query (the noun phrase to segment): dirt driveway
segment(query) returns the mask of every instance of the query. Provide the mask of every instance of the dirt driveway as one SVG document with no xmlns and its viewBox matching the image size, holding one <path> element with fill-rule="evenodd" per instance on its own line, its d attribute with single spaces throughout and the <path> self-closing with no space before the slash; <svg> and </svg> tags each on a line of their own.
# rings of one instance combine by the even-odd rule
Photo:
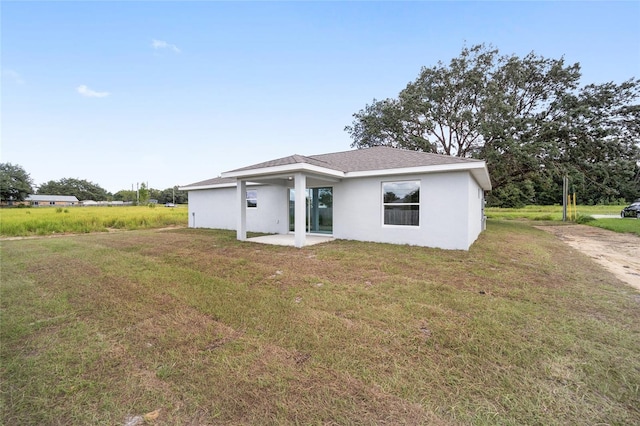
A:
<svg viewBox="0 0 640 426">
<path fill-rule="evenodd" d="M 640 237 L 635 235 L 618 233 L 599 228 L 583 225 L 564 225 L 560 226 L 540 226 L 536 228 L 552 233 L 573 248 L 587 255 L 603 266 L 621 280 L 640 290 Z"/>
</svg>

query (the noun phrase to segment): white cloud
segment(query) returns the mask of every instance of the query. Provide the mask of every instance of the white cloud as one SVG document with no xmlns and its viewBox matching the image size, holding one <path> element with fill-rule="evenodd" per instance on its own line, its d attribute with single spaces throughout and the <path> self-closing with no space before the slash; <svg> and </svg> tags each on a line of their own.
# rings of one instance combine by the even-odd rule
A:
<svg viewBox="0 0 640 426">
<path fill-rule="evenodd" d="M 168 49 L 172 50 L 176 53 L 180 53 L 181 52 L 179 48 L 175 45 L 169 43 L 165 41 L 153 39 L 152 42 L 151 46 L 156 50 L 161 49 Z"/>
<path fill-rule="evenodd" d="M 109 92 L 98 92 L 93 90 L 89 88 L 85 85 L 81 85 L 77 87 L 77 92 L 82 95 L 88 97 L 95 97 L 100 98 L 109 96 Z"/>
<path fill-rule="evenodd" d="M 12 80 L 17 84 L 24 84 L 25 82 L 21 75 L 17 72 L 13 70 L 9 69 L 6 69 L 2 71 L 2 75 L 7 78 Z"/>
</svg>

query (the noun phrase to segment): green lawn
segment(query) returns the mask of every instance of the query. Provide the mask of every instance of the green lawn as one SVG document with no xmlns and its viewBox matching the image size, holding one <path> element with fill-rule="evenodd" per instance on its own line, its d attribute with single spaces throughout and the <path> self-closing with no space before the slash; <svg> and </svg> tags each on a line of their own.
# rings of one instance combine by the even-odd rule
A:
<svg viewBox="0 0 640 426">
<path fill-rule="evenodd" d="M 488 229 L 468 252 L 344 241 L 297 249 L 236 241 L 234 232 L 186 229 L 163 231 L 145 230 L 2 242 L 0 298 L 1 316 L 0 423 L 5 425 L 94 424 L 122 425 L 135 416 L 159 410 L 157 425 L 214 424 L 506 424 L 640 424 L 640 294 L 554 237 L 523 222 L 489 220 Z"/>
<path fill-rule="evenodd" d="M 563 205 L 544 206 L 538 205 L 531 205 L 520 208 L 485 208 L 486 217 L 500 219 L 519 219 L 542 220 L 562 220 L 563 214 Z M 619 215 L 621 210 L 627 205 L 605 205 L 587 206 L 577 205 L 575 214 L 586 216 L 597 214 L 598 215 Z"/>
<path fill-rule="evenodd" d="M 631 218 L 627 218 L 623 219 L 619 218 L 605 218 L 591 221 L 586 224 L 610 230 L 617 232 L 626 233 L 632 233 L 640 235 L 640 220 Z"/>
<path fill-rule="evenodd" d="M 586 216 L 597 215 L 616 215 L 616 218 L 600 218 L 593 220 L 586 220 L 582 222 L 586 225 L 598 227 L 622 233 L 630 233 L 640 235 L 640 220 L 633 218 L 619 218 L 620 211 L 626 206 L 622 205 L 620 206 L 577 206 L 576 212 L 573 217 L 582 219 Z M 485 211 L 486 216 L 491 219 L 508 220 L 529 220 L 538 222 L 555 221 L 562 221 L 562 206 L 527 206 L 519 209 L 503 208 L 487 208 Z M 570 219 L 566 223 L 573 223 Z"/>
</svg>

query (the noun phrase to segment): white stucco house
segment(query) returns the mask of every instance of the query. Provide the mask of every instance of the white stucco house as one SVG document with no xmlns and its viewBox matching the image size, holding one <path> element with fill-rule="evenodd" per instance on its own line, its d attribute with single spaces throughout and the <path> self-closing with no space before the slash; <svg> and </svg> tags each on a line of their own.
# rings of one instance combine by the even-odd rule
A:
<svg viewBox="0 0 640 426">
<path fill-rule="evenodd" d="M 247 231 L 277 234 L 294 234 L 295 247 L 303 247 L 308 234 L 330 235 L 335 238 L 467 250 L 485 228 L 484 193 L 491 189 L 490 175 L 484 161 L 384 147 L 362 149 L 308 156 L 294 155 L 226 172 L 219 177 L 180 187 L 188 192 L 189 227 L 210 228 L 236 230 L 239 241 L 246 239 Z"/>
</svg>

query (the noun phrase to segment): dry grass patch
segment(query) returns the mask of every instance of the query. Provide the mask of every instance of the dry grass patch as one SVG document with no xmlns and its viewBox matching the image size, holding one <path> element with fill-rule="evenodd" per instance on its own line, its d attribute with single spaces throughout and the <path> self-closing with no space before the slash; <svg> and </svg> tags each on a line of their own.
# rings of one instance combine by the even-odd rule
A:
<svg viewBox="0 0 640 426">
<path fill-rule="evenodd" d="M 586 258 L 547 234 L 520 223 L 494 222 L 469 252 L 341 241 L 301 249 L 237 242 L 233 232 L 203 230 L 145 231 L 2 243 L 2 379 L 6 386 L 1 399 L 4 424 L 123 424 L 127 417 L 161 409 L 155 424 L 575 424 L 586 423 L 631 424 L 640 422 L 640 347 L 640 297 Z"/>
</svg>

